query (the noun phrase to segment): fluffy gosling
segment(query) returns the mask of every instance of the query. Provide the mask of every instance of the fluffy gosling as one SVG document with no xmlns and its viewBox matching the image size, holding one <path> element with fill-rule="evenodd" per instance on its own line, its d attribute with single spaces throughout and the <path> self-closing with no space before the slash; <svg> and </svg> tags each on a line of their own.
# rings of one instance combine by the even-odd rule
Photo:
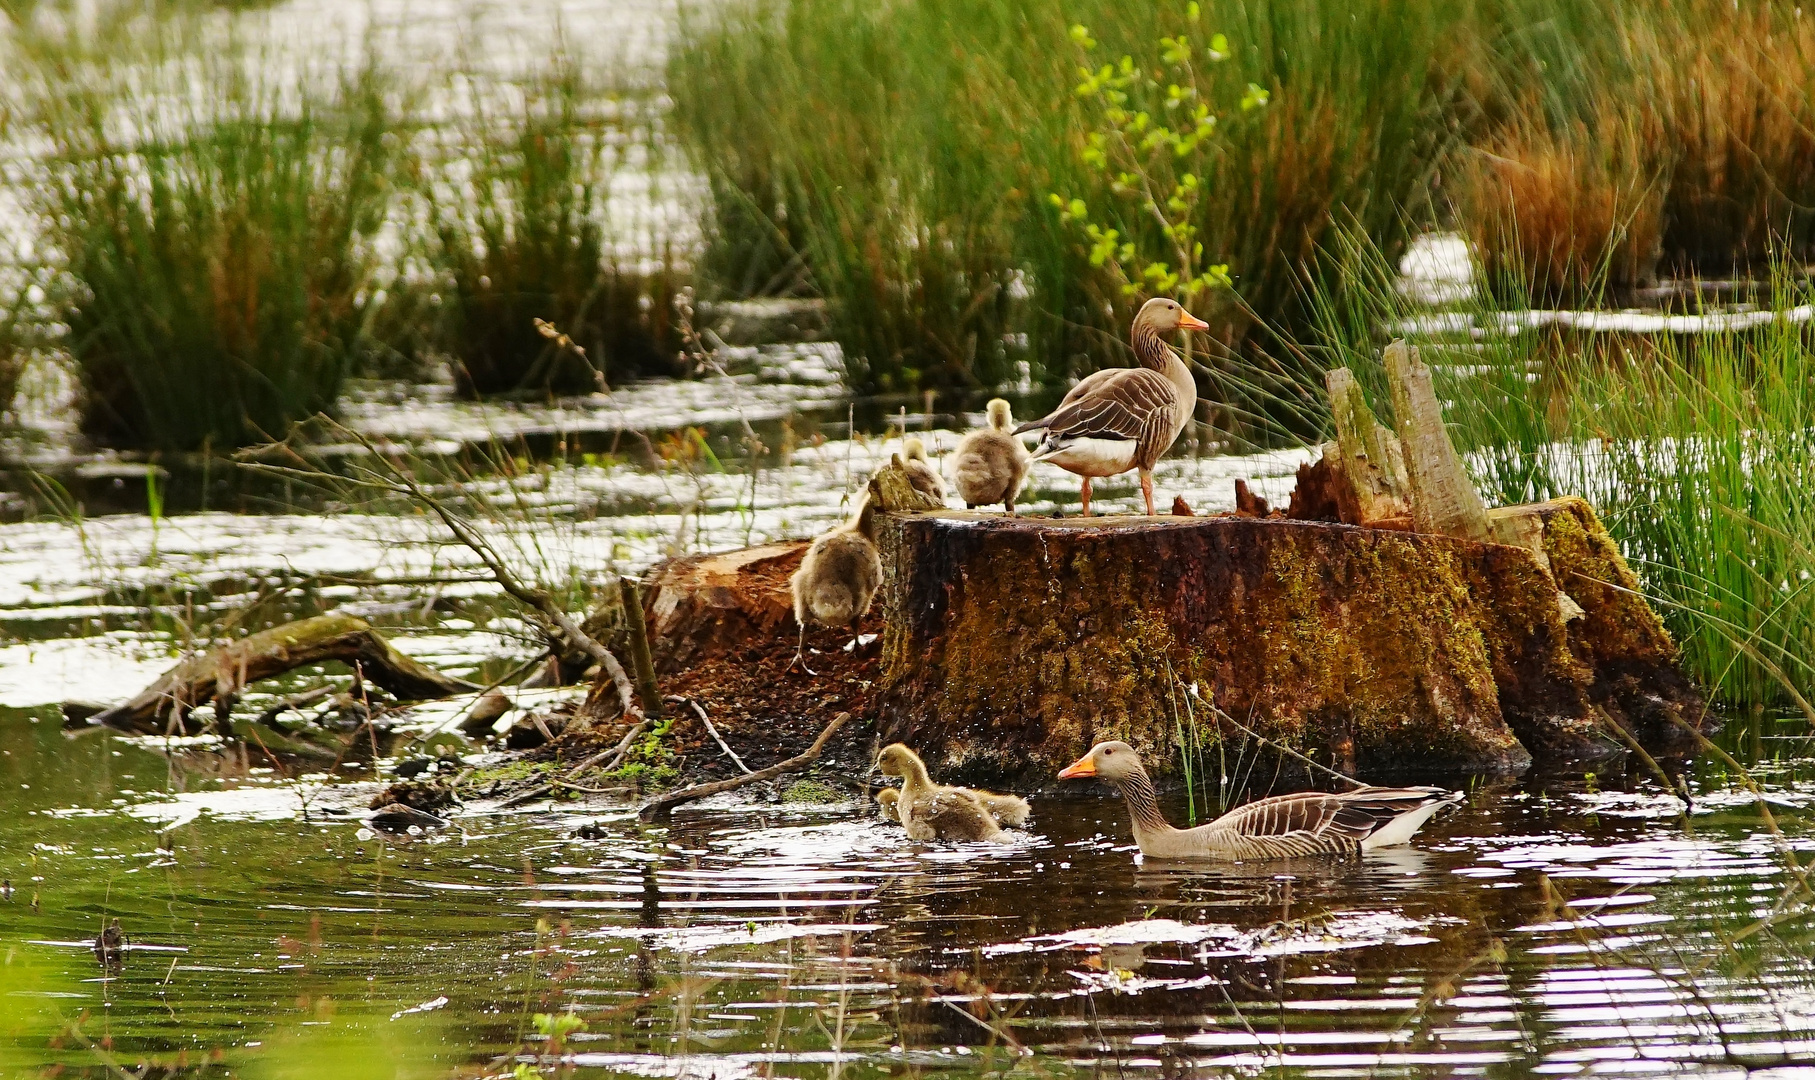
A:
<svg viewBox="0 0 1815 1080">
<path fill-rule="evenodd" d="M 1014 503 L 1030 468 L 1031 456 L 1021 441 L 1012 434 L 1013 423 L 1009 402 L 997 397 L 987 404 L 988 428 L 968 433 L 959 444 L 953 458 L 953 477 L 956 490 L 969 509 L 1000 502 L 1011 516 L 1015 513 Z"/>
<path fill-rule="evenodd" d="M 882 578 L 882 563 L 873 536 L 875 508 L 867 493 L 857 513 L 847 522 L 824 533 L 812 543 L 796 573 L 790 578 L 790 590 L 799 631 L 796 654 L 788 670 L 798 663 L 809 675 L 816 675 L 804 661 L 804 640 L 808 623 L 831 627 L 851 626 L 855 649 L 856 623 L 868 609 Z"/>
<path fill-rule="evenodd" d="M 904 440 L 903 449 L 904 467 L 911 485 L 920 492 L 943 504 L 945 500 L 945 488 L 943 480 L 929 461 L 923 441 L 915 436 Z"/>
</svg>

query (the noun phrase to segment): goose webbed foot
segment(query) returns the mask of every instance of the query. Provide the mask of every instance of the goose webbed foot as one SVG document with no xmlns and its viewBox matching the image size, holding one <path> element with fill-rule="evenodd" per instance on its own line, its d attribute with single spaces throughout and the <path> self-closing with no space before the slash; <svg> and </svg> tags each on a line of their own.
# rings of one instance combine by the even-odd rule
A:
<svg viewBox="0 0 1815 1080">
<path fill-rule="evenodd" d="M 809 676 L 817 677 L 818 673 L 812 670 L 807 664 L 804 657 L 804 641 L 805 631 L 803 625 L 797 643 L 797 651 L 784 673 L 795 671 L 796 665 Z"/>
</svg>

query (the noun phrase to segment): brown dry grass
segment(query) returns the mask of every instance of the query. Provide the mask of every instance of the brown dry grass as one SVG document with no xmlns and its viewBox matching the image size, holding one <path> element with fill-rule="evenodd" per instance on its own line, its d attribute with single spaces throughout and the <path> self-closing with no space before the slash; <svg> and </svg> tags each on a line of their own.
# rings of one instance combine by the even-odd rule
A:
<svg viewBox="0 0 1815 1080">
<path fill-rule="evenodd" d="M 1533 92 L 1489 110 L 1497 116 L 1454 171 L 1458 220 L 1493 279 L 1545 302 L 1593 299 L 1603 291 L 1646 284 L 1658 272 L 1681 275 L 1761 271 L 1774 249 L 1805 258 L 1815 250 L 1815 23 L 1782 5 L 1734 5 L 1723 0 L 1683 0 L 1626 8 L 1606 25 L 1607 51 L 1589 56 L 1585 81 L 1550 87 L 1549 97 Z"/>
<path fill-rule="evenodd" d="M 1604 285 L 1622 289 L 1648 283 L 1655 275 L 1663 227 L 1664 184 L 1658 156 L 1623 118 L 1596 130 L 1581 121 L 1556 131 L 1524 113 L 1494 139 L 1468 155 L 1458 178 L 1466 232 L 1494 284 L 1526 291 L 1533 302 L 1574 302 L 1593 297 Z"/>
</svg>

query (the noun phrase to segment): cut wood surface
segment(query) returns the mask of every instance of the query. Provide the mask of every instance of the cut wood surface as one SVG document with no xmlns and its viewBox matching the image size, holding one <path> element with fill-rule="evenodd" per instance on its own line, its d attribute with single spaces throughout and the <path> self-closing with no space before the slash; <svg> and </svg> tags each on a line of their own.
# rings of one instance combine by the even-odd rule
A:
<svg viewBox="0 0 1815 1080">
<path fill-rule="evenodd" d="M 479 690 L 479 686 L 440 673 L 399 653 L 364 620 L 347 614 L 329 613 L 268 629 L 183 660 L 130 700 L 90 717 L 87 722 L 135 732 L 157 734 L 186 731 L 190 709 L 219 697 L 236 695 L 249 684 L 302 667 L 329 661 L 359 664 L 366 678 L 402 700 L 436 699 Z"/>
<path fill-rule="evenodd" d="M 656 670 L 669 673 L 702 660 L 742 650 L 752 638 L 793 633 L 794 624 L 788 582 L 810 545 L 809 540 L 765 545 L 729 552 L 667 560 L 650 570 L 644 580 L 645 613 Z"/>
<path fill-rule="evenodd" d="M 1630 588 L 1630 574 L 1585 502 L 1564 500 L 1527 511 L 1543 523 L 1549 569 L 1528 548 L 1320 523 L 1242 518 L 1046 520 L 955 513 L 887 516 L 879 532 L 886 566 L 883 723 L 942 768 L 973 778 L 1044 779 L 1100 738 L 1123 737 L 1156 763 L 1175 762 L 1178 725 L 1191 722 L 1191 688 L 1265 736 L 1328 761 L 1353 760 L 1364 777 L 1464 769 L 1516 771 L 1532 760 L 1611 756 L 1620 745 L 1602 726 L 1612 716 L 1655 738 L 1672 716 L 1699 724 L 1702 702 L 1676 669 L 1675 650 L 1657 617 Z M 1572 620 L 1555 582 L 1575 581 L 1571 595 L 1588 616 Z"/>
</svg>

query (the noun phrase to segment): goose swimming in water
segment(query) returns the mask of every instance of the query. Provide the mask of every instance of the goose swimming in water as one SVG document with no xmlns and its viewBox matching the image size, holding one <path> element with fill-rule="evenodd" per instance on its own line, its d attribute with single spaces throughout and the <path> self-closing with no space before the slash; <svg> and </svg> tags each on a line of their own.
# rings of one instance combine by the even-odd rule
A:
<svg viewBox="0 0 1815 1080">
<path fill-rule="evenodd" d="M 1261 799 L 1239 807 L 1202 826 L 1180 831 L 1169 824 L 1161 813 L 1154 789 L 1136 751 L 1125 742 L 1103 742 L 1058 774 L 1061 779 L 1098 778 L 1119 789 L 1129 808 L 1137 845 L 1144 856 L 1156 858 L 1198 858 L 1251 861 L 1358 852 L 1407 843 L 1433 815 L 1464 800 L 1464 794 L 1433 787 L 1384 788 L 1368 786 L 1340 794 L 1307 792 Z"/>
</svg>

